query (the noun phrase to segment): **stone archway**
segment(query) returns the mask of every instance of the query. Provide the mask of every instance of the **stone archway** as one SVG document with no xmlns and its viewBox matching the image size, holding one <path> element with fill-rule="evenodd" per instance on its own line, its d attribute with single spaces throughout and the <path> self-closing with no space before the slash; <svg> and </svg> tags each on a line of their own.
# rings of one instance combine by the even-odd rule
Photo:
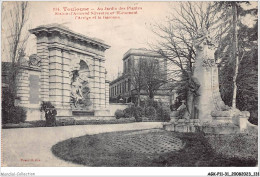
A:
<svg viewBox="0 0 260 177">
<path fill-rule="evenodd" d="M 111 47 L 99 40 L 96 40 L 87 36 L 76 33 L 60 25 L 54 24 L 44 25 L 30 30 L 30 32 L 37 37 L 37 56 L 41 57 L 40 82 L 40 97 L 42 101 L 49 101 L 53 103 L 57 109 L 57 116 L 70 116 L 79 110 L 78 112 L 90 112 L 100 117 L 102 111 L 106 112 L 109 104 L 107 90 L 110 87 L 106 81 L 105 68 L 104 64 L 105 62 L 105 51 Z M 91 75 L 87 79 L 90 85 L 90 94 L 91 106 L 83 106 L 83 108 L 74 108 L 71 99 L 72 85 L 76 86 L 74 91 L 79 90 L 77 87 L 81 87 L 78 76 L 79 77 L 87 74 Z M 80 70 L 80 59 L 86 62 Z M 90 72 L 88 72 L 86 65 L 88 66 Z"/>
</svg>

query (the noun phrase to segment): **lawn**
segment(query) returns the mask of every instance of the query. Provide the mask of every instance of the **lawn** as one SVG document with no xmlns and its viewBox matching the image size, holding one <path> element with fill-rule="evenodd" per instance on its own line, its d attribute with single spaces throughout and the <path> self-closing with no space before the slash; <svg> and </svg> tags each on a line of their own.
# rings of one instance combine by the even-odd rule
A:
<svg viewBox="0 0 260 177">
<path fill-rule="evenodd" d="M 181 167 L 212 166 L 255 166 L 257 162 L 256 158 L 243 154 L 247 158 L 236 156 L 227 156 L 224 154 L 219 153 L 212 147 L 211 141 L 201 133 L 180 133 L 164 131 L 165 130 L 153 129 L 155 130 L 137 131 L 130 131 L 106 133 L 94 135 L 87 135 L 66 140 L 58 143 L 51 148 L 54 155 L 64 160 L 83 165 L 88 166 L 131 167 L 158 167 L 177 166 Z"/>
</svg>

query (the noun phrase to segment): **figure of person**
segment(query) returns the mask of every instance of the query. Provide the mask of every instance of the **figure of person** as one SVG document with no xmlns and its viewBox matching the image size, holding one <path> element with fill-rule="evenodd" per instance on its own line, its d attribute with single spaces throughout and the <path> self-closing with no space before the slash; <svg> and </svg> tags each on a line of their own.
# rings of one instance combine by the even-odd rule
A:
<svg viewBox="0 0 260 177">
<path fill-rule="evenodd" d="M 187 105 L 187 110 L 189 114 L 190 119 L 194 119 L 198 118 L 199 111 L 197 105 L 197 100 L 199 95 L 200 97 L 200 95 L 198 91 L 200 86 L 200 84 L 197 78 L 193 76 L 191 78 L 190 76 L 189 83 L 189 89 L 187 98 L 187 102 L 186 107 Z"/>
<path fill-rule="evenodd" d="M 52 107 L 46 109 L 45 113 L 46 121 L 46 126 L 53 126 L 55 125 L 56 127 L 56 118 L 57 112 L 54 106 L 50 106 Z"/>
</svg>

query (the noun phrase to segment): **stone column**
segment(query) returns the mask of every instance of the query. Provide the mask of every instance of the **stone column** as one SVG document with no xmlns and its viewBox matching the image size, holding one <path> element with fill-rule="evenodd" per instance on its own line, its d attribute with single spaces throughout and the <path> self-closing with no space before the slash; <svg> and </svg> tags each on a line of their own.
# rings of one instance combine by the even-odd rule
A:
<svg viewBox="0 0 260 177">
<path fill-rule="evenodd" d="M 89 94 L 89 96 L 91 103 L 90 107 L 89 105 L 89 110 L 92 111 L 93 111 L 93 105 L 94 101 L 93 88 L 94 90 L 93 86 L 94 86 L 93 82 L 93 78 L 90 76 L 88 79 L 88 83 L 90 91 Z"/>
<path fill-rule="evenodd" d="M 105 108 L 109 108 L 109 81 L 106 80 L 105 83 Z"/>
<path fill-rule="evenodd" d="M 41 85 L 41 97 L 42 101 L 49 101 L 49 57 L 48 42 L 47 33 L 43 32 L 39 33 L 41 34 L 36 34 L 37 38 L 37 55 L 41 60 L 41 79 L 40 77 Z"/>
<path fill-rule="evenodd" d="M 105 73 L 104 60 L 101 60 L 100 63 L 100 107 L 103 109 L 105 109 L 106 105 L 106 91 L 105 86 L 106 88 L 105 83 L 106 85 L 105 80 Z"/>
<path fill-rule="evenodd" d="M 98 84 L 100 83 L 99 78 L 100 77 L 99 74 L 99 59 L 97 58 L 93 58 L 94 62 L 93 60 L 93 93 L 92 91 L 93 99 L 93 105 L 94 109 L 99 109 L 100 107 L 100 99 L 99 101 L 100 96 L 99 93 L 100 95 L 99 89 L 100 85 Z"/>
<path fill-rule="evenodd" d="M 71 60 L 69 51 L 63 50 L 62 53 L 62 86 L 62 92 L 63 97 L 62 101 L 62 105 L 64 109 L 70 109 L 70 103 L 71 85 L 70 70 L 70 66 Z"/>
<path fill-rule="evenodd" d="M 20 101 L 19 106 L 26 107 L 29 103 L 29 88 L 30 90 L 29 83 L 29 75 L 28 70 L 21 69 L 18 74 L 17 81 L 18 79 L 17 86 L 17 97 L 21 98 L 20 99 Z"/>
<path fill-rule="evenodd" d="M 62 56 L 61 49 L 56 48 L 52 48 L 51 50 L 50 48 L 50 55 L 49 74 L 49 100 L 50 100 L 52 104 L 54 104 L 56 108 L 62 108 L 63 95 L 62 84 L 63 80 L 62 73 Z"/>
<path fill-rule="evenodd" d="M 89 70 L 89 75 L 88 82 L 90 91 L 89 96 L 91 102 L 90 111 L 93 111 L 94 103 L 94 94 L 93 96 L 94 90 L 94 77 L 93 77 L 94 75 L 93 58 L 89 57 L 87 57 L 87 60 L 86 58 L 88 64 Z"/>
</svg>

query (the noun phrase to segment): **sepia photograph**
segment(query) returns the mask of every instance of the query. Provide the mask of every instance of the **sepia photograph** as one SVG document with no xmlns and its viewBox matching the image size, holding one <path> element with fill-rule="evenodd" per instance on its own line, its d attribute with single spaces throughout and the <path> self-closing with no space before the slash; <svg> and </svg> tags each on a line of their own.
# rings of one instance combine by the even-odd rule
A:
<svg viewBox="0 0 260 177">
<path fill-rule="evenodd" d="M 48 1 L 3 1 L 1 5 L 1 127 L 1 167 L 172 167 L 171 175 L 175 175 L 174 169 L 178 167 L 258 167 L 258 1 L 252 1 L 123 1 L 106 2 L 102 1 Z M 221 175 L 210 169 L 203 175 L 214 176 L 240 175 L 251 176 L 259 176 L 259 170 L 245 170 L 236 175 L 238 169 L 232 172 L 224 171 Z M 10 176 L 11 172 L 7 173 L 0 173 L 4 176 Z M 182 175 L 188 175 L 187 171 L 183 170 Z M 25 176 L 25 174 L 12 174 Z"/>
</svg>

